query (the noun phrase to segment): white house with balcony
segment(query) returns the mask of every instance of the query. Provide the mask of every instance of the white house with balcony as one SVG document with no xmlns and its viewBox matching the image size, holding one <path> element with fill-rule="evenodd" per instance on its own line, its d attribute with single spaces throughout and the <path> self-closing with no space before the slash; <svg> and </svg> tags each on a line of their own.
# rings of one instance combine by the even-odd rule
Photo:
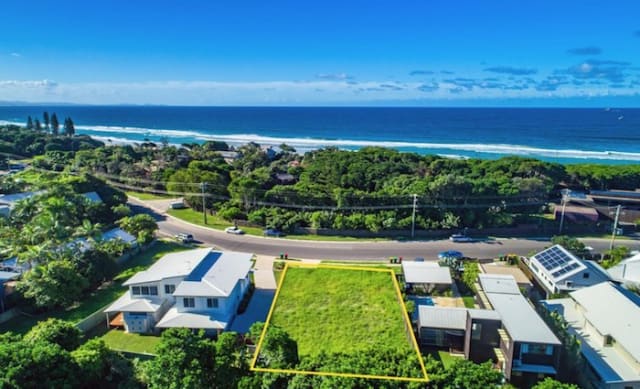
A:
<svg viewBox="0 0 640 389">
<path fill-rule="evenodd" d="M 202 329 L 211 334 L 225 330 L 234 319 L 240 302 L 249 288 L 250 282 L 248 275 L 252 265 L 252 254 L 246 253 L 213 251 L 210 247 L 182 252 L 167 254 L 146 270 L 138 273 L 124 283 L 130 290 L 105 310 L 111 326 L 123 326 L 127 332 L 150 333 L 162 328 L 180 327 L 196 329 Z"/>
<path fill-rule="evenodd" d="M 579 378 L 581 387 L 621 389 L 640 389 L 640 297 L 618 285 L 606 281 L 599 284 L 570 293 L 568 298 L 547 300 L 542 302 L 548 309 L 562 315 L 567 322 L 569 332 L 577 337 L 586 366 Z"/>
</svg>

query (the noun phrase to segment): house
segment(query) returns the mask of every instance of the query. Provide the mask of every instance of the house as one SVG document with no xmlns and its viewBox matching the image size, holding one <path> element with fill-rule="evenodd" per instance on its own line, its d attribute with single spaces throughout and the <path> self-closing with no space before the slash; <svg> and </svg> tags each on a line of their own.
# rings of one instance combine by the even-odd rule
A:
<svg viewBox="0 0 640 389">
<path fill-rule="evenodd" d="M 182 252 L 167 254 L 148 269 L 137 273 L 123 284 L 130 290 L 105 310 L 108 318 L 116 314 L 109 324 L 124 327 L 127 332 L 152 333 L 164 328 L 181 327 L 196 329 L 203 329 L 209 334 L 216 334 L 226 329 L 234 319 L 240 302 L 249 288 L 250 282 L 248 274 L 252 264 L 252 254 L 215 251 L 209 247 Z"/>
<path fill-rule="evenodd" d="M 501 369 L 506 379 L 515 385 L 525 386 L 545 376 L 556 376 L 561 343 L 521 293 L 518 285 L 512 276 L 481 274 L 479 278 L 478 293 L 483 309 L 475 309 L 429 306 L 418 305 L 418 335 L 421 346 L 443 348 L 453 351 L 462 352 L 467 359 L 480 363 L 491 360 Z"/>
<path fill-rule="evenodd" d="M 532 306 L 520 292 L 515 279 L 511 276 L 481 274 L 478 278 L 482 290 L 479 290 L 480 300 L 485 308 L 494 310 L 500 315 L 501 328 L 497 331 L 500 339 L 499 346 L 495 351 L 498 363 L 501 367 L 506 379 L 516 385 L 526 385 L 545 376 L 554 377 L 557 373 L 561 343 L 558 339 L 536 312 Z"/>
<path fill-rule="evenodd" d="M 452 280 L 449 267 L 442 267 L 434 262 L 420 262 L 402 261 L 402 268 L 404 281 L 408 289 L 418 290 L 422 290 L 426 292 L 431 292 L 435 289 L 443 290 L 450 289 L 452 284 Z"/>
<path fill-rule="evenodd" d="M 138 244 L 136 237 L 128 233 L 120 228 L 114 228 L 103 233 L 102 232 L 101 239 L 102 241 L 106 241 L 119 240 L 130 245 L 133 248 L 137 248 Z"/>
<path fill-rule="evenodd" d="M 20 201 L 34 196 L 42 193 L 45 191 L 39 191 L 35 192 L 27 192 L 11 194 L 0 194 L 0 216 L 9 217 L 12 211 L 16 204 Z"/>
<path fill-rule="evenodd" d="M 569 332 L 576 335 L 580 345 L 580 351 L 588 368 L 582 370 L 579 378 L 582 379 L 581 386 L 589 388 L 640 388 L 640 317 L 640 298 L 636 295 L 618 285 L 610 282 L 604 282 L 599 284 L 584 288 L 570 293 L 568 298 L 548 300 L 541 302 L 550 310 L 560 313 L 569 324 Z"/>
<path fill-rule="evenodd" d="M 585 287 L 597 284 L 609 280 L 609 276 L 607 272 L 595 262 L 579 259 L 563 247 L 559 245 L 555 245 L 523 260 L 533 274 L 537 282 L 545 291 L 548 296 L 560 293 L 565 293 Z"/>
<path fill-rule="evenodd" d="M 612 280 L 623 284 L 627 286 L 640 287 L 640 253 L 622 261 L 618 264 L 608 269 L 607 270 Z"/>
</svg>

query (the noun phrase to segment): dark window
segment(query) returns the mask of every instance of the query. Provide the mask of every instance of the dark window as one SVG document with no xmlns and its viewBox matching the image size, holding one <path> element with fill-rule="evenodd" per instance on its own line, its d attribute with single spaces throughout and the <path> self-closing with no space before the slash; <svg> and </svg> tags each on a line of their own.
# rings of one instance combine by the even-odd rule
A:
<svg viewBox="0 0 640 389">
<path fill-rule="evenodd" d="M 218 299 L 214 298 L 207 298 L 207 307 L 210 308 L 218 308 Z"/>
<path fill-rule="evenodd" d="M 149 287 L 149 294 L 152 295 L 157 296 L 158 294 L 158 288 L 156 286 L 153 286 Z"/>
<path fill-rule="evenodd" d="M 136 286 L 133 286 L 132 289 L 132 294 L 134 295 L 138 295 L 142 294 L 140 292 L 140 287 Z"/>
<path fill-rule="evenodd" d="M 195 306 L 195 302 L 194 298 L 184 298 L 183 300 L 183 304 L 185 308 L 194 308 Z"/>
<path fill-rule="evenodd" d="M 145 295 L 149 295 L 149 287 L 147 286 L 142 286 L 141 289 L 141 294 Z"/>
<path fill-rule="evenodd" d="M 475 340 L 479 340 L 481 339 L 482 329 L 482 324 L 480 323 L 473 323 L 472 326 L 472 339 Z"/>
<path fill-rule="evenodd" d="M 590 277 L 590 273 L 586 272 L 584 273 L 583 274 L 583 278 L 587 279 L 588 278 Z"/>
<path fill-rule="evenodd" d="M 165 292 L 166 294 L 170 294 L 174 293 L 175 289 L 175 285 L 169 284 L 167 285 L 165 285 Z"/>
</svg>

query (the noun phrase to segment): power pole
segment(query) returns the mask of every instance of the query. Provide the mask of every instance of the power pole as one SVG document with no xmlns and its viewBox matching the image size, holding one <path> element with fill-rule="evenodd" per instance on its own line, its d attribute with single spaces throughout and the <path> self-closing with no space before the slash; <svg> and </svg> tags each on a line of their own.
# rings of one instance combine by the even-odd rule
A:
<svg viewBox="0 0 640 389">
<path fill-rule="evenodd" d="M 564 220 L 566 204 L 566 198 L 564 195 L 562 198 L 562 204 L 561 217 L 559 229 L 559 233 L 557 234 L 561 235 L 562 233 Z"/>
<path fill-rule="evenodd" d="M 616 210 L 613 228 L 612 229 L 612 235 L 609 250 L 613 249 L 614 242 L 617 231 L 617 227 L 619 219 L 619 217 L 621 209 L 621 205 L 617 205 Z"/>
<path fill-rule="evenodd" d="M 412 220 L 411 237 L 414 238 L 415 234 L 415 219 L 416 215 L 417 199 L 417 194 L 413 194 L 413 205 Z"/>
<path fill-rule="evenodd" d="M 208 183 L 205 182 L 201 183 L 202 200 L 203 212 L 203 218 L 205 226 L 207 224 L 206 205 L 205 189 L 207 184 Z"/>
</svg>

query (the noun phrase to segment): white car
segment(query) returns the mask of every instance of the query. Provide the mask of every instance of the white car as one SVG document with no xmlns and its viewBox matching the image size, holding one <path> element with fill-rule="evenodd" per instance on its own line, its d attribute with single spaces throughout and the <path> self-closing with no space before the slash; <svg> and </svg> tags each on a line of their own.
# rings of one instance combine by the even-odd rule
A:
<svg viewBox="0 0 640 389">
<path fill-rule="evenodd" d="M 245 233 L 244 231 L 236 226 L 230 226 L 225 229 L 225 232 L 228 233 L 232 234 L 241 235 Z"/>
<path fill-rule="evenodd" d="M 450 241 L 455 242 L 472 242 L 473 240 L 474 239 L 470 237 L 462 234 L 454 234 L 449 237 L 449 239 Z"/>
</svg>

